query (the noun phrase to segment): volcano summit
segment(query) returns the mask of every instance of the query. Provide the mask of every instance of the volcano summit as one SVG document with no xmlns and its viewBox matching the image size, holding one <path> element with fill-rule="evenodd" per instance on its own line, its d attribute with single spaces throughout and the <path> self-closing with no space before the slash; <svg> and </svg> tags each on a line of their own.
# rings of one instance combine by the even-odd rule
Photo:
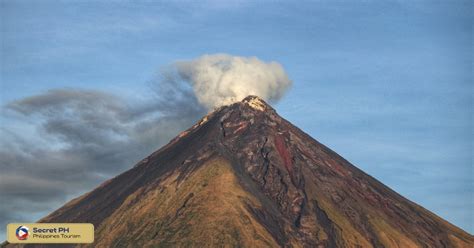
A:
<svg viewBox="0 0 474 248">
<path fill-rule="evenodd" d="M 258 97 L 250 96 L 239 102 L 222 107 L 207 115 L 196 124 L 122 174 L 104 183 L 94 190 L 73 200 L 39 222 L 86 222 L 95 224 L 95 242 L 90 246 L 101 247 L 381 247 L 474 247 L 474 237 L 398 194 L 362 171 L 279 116 L 275 110 Z"/>
</svg>

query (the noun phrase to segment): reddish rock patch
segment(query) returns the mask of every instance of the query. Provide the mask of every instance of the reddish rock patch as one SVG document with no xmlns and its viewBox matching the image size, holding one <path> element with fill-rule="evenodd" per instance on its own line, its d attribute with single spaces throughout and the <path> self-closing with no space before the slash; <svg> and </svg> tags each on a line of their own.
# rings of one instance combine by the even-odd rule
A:
<svg viewBox="0 0 474 248">
<path fill-rule="evenodd" d="M 291 159 L 291 155 L 287 148 L 285 144 L 284 138 L 280 135 L 276 135 L 274 138 L 275 142 L 275 146 L 279 154 L 282 159 L 287 170 L 291 177 L 293 176 L 293 164 Z"/>
</svg>

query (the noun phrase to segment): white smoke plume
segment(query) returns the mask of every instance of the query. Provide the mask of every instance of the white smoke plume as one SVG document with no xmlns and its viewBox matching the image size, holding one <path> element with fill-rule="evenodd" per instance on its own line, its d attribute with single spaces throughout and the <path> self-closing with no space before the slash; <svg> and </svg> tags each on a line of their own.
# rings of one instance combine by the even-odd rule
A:
<svg viewBox="0 0 474 248">
<path fill-rule="evenodd" d="M 276 62 L 266 62 L 254 57 L 246 57 L 234 56 L 226 54 L 214 54 L 212 55 L 205 55 L 190 61 L 180 61 L 175 64 L 178 73 L 180 77 L 191 85 L 199 103 L 209 110 L 241 100 L 249 95 L 256 95 L 267 101 L 272 102 L 278 101 L 290 87 L 292 83 L 282 66 Z"/>
</svg>

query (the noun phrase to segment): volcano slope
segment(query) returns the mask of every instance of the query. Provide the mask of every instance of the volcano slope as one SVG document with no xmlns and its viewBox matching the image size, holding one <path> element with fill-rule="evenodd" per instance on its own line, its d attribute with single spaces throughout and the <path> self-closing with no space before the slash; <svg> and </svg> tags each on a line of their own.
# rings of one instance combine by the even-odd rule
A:
<svg viewBox="0 0 474 248">
<path fill-rule="evenodd" d="M 279 116 L 274 109 L 257 97 L 249 96 L 240 102 L 217 109 L 126 172 L 104 183 L 94 190 L 73 200 L 39 222 L 87 222 L 96 225 L 95 242 L 89 246 L 102 247 L 474 247 L 474 237 L 403 197 L 362 171 Z"/>
</svg>

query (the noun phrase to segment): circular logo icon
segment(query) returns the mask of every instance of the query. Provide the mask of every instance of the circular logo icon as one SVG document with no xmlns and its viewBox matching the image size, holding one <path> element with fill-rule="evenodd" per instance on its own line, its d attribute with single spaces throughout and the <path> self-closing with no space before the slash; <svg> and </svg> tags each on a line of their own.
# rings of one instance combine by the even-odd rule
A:
<svg viewBox="0 0 474 248">
<path fill-rule="evenodd" d="M 18 239 L 19 240 L 27 240 L 29 234 L 28 230 L 29 231 L 28 227 L 24 226 L 19 226 L 16 230 L 16 236 Z"/>
</svg>

